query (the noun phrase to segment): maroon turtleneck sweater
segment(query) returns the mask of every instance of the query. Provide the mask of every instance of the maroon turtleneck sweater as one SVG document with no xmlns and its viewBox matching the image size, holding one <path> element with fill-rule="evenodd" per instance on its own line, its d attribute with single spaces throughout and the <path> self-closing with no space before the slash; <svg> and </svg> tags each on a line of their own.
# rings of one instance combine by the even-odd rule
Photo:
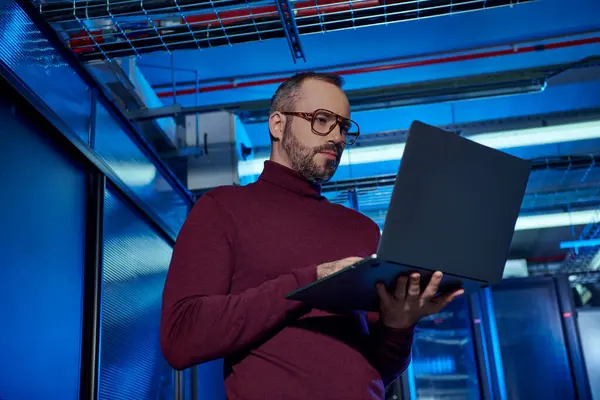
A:
<svg viewBox="0 0 600 400">
<path fill-rule="evenodd" d="M 383 399 L 385 384 L 398 376 L 408 366 L 413 331 L 388 329 L 378 322 L 378 314 L 360 312 L 337 315 L 304 307 L 301 303 L 285 299 L 285 294 L 316 280 L 316 265 L 352 256 L 364 257 L 375 253 L 380 234 L 378 226 L 365 216 L 351 209 L 331 203 L 320 194 L 320 189 L 292 170 L 268 160 L 258 181 L 244 187 L 219 187 L 202 196 L 191 212 L 178 237 L 164 290 L 161 329 L 161 347 L 166 358 L 175 369 L 183 369 L 218 358 L 225 358 L 225 387 L 228 399 L 339 399 L 350 400 Z"/>
</svg>

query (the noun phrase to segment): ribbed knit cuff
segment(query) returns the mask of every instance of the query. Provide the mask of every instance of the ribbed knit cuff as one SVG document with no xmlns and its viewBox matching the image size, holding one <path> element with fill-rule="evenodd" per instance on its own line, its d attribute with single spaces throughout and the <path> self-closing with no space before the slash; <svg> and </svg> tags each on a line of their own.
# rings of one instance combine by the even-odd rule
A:
<svg viewBox="0 0 600 400">
<path fill-rule="evenodd" d="M 376 328 L 381 339 L 386 340 L 384 341 L 400 344 L 407 344 L 413 341 L 416 325 L 412 327 L 404 329 L 399 329 L 387 327 L 379 321 Z"/>
</svg>

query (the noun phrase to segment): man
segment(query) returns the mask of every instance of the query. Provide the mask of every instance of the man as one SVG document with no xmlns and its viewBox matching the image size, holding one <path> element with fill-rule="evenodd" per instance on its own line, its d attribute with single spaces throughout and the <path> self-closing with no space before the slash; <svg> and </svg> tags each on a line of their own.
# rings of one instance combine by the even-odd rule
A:
<svg viewBox="0 0 600 400">
<path fill-rule="evenodd" d="M 376 251 L 380 231 L 375 223 L 356 211 L 329 202 L 320 194 L 320 184 L 329 180 L 336 170 L 345 146 L 352 143 L 358 135 L 357 126 L 349 119 L 350 107 L 337 76 L 303 72 L 284 82 L 274 95 L 268 124 L 272 143 L 272 154 L 257 182 L 243 187 L 222 187 L 214 189 L 201 197 L 191 212 L 178 237 L 164 291 L 161 330 L 161 347 L 168 362 L 178 370 L 219 358 L 225 358 L 225 386 L 228 399 L 339 399 L 350 400 L 383 399 L 385 384 L 396 378 L 408 366 L 414 326 L 422 316 L 436 313 L 461 292 L 435 297 L 442 273 L 437 273 L 421 294 L 418 274 L 400 280 L 394 293 L 378 286 L 381 308 L 379 313 L 356 312 L 337 315 L 304 307 L 298 302 L 284 299 L 287 293 L 348 266 Z"/>
</svg>

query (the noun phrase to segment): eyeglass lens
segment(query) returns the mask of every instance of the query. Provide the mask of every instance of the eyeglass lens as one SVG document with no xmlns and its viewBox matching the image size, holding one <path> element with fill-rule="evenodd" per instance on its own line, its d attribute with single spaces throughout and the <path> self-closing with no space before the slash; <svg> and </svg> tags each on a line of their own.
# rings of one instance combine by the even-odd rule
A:
<svg viewBox="0 0 600 400">
<path fill-rule="evenodd" d="M 325 135 L 329 133 L 334 129 L 339 117 L 335 114 L 323 110 L 319 110 L 314 115 L 312 127 L 318 133 Z M 346 119 L 341 119 L 340 124 L 340 129 L 342 134 L 349 136 L 348 140 L 353 141 L 353 137 L 358 134 L 358 126 L 353 121 Z"/>
</svg>

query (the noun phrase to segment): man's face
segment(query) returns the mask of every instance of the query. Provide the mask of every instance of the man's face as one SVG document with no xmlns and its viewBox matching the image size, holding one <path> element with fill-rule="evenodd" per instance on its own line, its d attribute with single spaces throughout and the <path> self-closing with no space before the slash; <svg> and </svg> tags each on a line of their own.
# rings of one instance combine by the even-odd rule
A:
<svg viewBox="0 0 600 400">
<path fill-rule="evenodd" d="M 321 136 L 313 133 L 310 121 L 297 117 L 288 116 L 282 140 L 282 146 L 289 158 L 292 168 L 311 181 L 317 183 L 328 182 L 337 170 L 345 145 L 340 131 L 340 127 L 336 126 L 327 136 Z M 309 79 L 303 82 L 300 96 L 295 105 L 294 112 L 304 112 L 311 113 L 319 109 L 325 109 L 346 118 L 350 118 L 350 108 L 347 97 L 341 89 L 334 85 L 323 81 Z"/>
</svg>

